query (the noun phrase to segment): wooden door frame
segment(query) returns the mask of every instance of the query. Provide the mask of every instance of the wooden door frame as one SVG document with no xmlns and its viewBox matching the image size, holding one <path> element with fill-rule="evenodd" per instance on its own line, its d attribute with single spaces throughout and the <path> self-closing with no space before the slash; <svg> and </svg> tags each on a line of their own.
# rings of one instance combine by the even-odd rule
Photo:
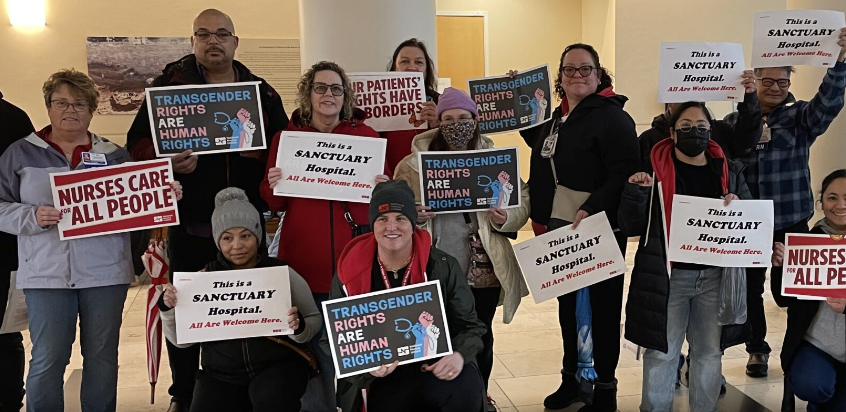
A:
<svg viewBox="0 0 846 412">
<path fill-rule="evenodd" d="M 484 59 L 484 77 L 490 76 L 489 63 L 489 59 L 490 55 L 489 50 L 489 34 L 488 13 L 485 11 L 438 11 L 435 16 L 475 17 L 483 17 L 483 32 L 484 40 L 483 38 L 484 47 L 483 45 Z"/>
</svg>

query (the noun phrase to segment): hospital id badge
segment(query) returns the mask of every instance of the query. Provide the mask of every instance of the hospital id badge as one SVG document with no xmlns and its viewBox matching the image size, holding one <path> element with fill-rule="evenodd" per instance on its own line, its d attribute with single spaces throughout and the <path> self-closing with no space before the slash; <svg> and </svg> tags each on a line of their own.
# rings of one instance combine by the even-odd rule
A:
<svg viewBox="0 0 846 412">
<path fill-rule="evenodd" d="M 544 140 L 541 152 L 541 156 L 544 158 L 550 158 L 554 155 L 557 142 L 558 135 L 558 131 L 556 130 L 551 134 Z"/>
<path fill-rule="evenodd" d="M 762 129 L 761 139 L 760 137 L 759 143 L 767 143 L 771 141 L 771 129 L 765 124 Z"/>
<path fill-rule="evenodd" d="M 101 153 L 83 152 L 81 154 L 82 158 L 82 162 L 85 168 L 97 167 L 108 166 L 107 160 L 105 154 Z"/>
</svg>

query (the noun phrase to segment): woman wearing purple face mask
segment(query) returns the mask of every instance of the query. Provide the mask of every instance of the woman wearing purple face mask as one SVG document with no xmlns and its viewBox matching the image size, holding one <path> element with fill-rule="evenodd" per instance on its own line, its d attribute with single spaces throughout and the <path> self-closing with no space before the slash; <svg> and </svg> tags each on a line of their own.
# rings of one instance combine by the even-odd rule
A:
<svg viewBox="0 0 846 412">
<path fill-rule="evenodd" d="M 512 182 L 508 173 L 501 173 L 495 178 L 505 187 L 521 184 L 521 207 L 505 209 L 495 206 L 483 212 L 439 214 L 436 218 L 430 207 L 417 205 L 418 217 L 417 223 L 432 234 L 433 245 L 457 258 L 474 295 L 477 314 L 488 330 L 482 338 L 484 347 L 476 359 L 486 387 L 490 376 L 493 362 L 493 339 L 491 327 L 497 305 L 501 300 L 503 307 L 503 323 L 510 323 L 523 296 L 527 296 L 528 292 L 507 234 L 518 231 L 527 221 L 529 213 L 529 198 L 528 187 L 522 182 Z M 406 181 L 415 193 L 415 202 L 420 204 L 418 152 L 435 151 L 454 151 L 488 149 L 494 147 L 492 140 L 480 134 L 477 106 L 464 91 L 448 87 L 440 97 L 437 107 L 438 127 L 415 137 L 412 143 L 412 152 L 397 165 L 394 179 Z M 489 396 L 488 407 L 492 411 L 493 403 Z"/>
</svg>

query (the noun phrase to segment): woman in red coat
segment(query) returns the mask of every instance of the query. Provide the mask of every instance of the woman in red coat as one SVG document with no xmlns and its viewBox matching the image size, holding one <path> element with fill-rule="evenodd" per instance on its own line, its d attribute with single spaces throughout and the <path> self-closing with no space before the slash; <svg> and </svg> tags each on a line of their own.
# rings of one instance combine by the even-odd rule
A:
<svg viewBox="0 0 846 412">
<path fill-rule="evenodd" d="M 285 261 L 307 281 L 318 307 L 327 299 L 332 277 L 336 270 L 336 262 L 343 249 L 353 237 L 353 227 L 358 226 L 369 227 L 368 204 L 303 198 L 274 196 L 272 189 L 282 177 L 283 171 L 275 166 L 281 132 L 273 136 L 266 177 L 261 186 L 261 195 L 273 212 L 286 212 L 280 235 L 278 259 Z M 349 80 L 341 67 L 332 62 L 322 61 L 314 65 L 304 74 L 299 83 L 297 99 L 299 106 L 294 112 L 286 130 L 340 134 L 379 138 L 378 132 L 363 123 L 364 113 L 354 107 L 355 96 Z M 320 349 L 316 339 L 312 342 L 320 359 L 321 377 L 311 381 L 303 399 L 303 411 L 332 411 L 336 410 L 333 367 L 331 357 Z M 390 179 L 387 175 L 378 175 L 375 183 Z M 347 210 L 352 222 L 346 220 Z"/>
</svg>

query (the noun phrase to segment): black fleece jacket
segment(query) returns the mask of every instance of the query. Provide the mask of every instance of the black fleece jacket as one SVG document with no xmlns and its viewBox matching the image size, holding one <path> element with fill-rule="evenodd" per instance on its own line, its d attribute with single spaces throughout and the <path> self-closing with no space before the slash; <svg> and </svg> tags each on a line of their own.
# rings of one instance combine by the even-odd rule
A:
<svg viewBox="0 0 846 412">
<path fill-rule="evenodd" d="M 593 94 L 583 99 L 570 113 L 566 121 L 560 124 L 562 114 L 560 106 L 552 113 L 552 120 L 532 128 L 521 131 L 521 135 L 531 149 L 530 179 L 527 184 L 531 187 L 532 202 L 531 219 L 538 224 L 547 225 L 551 214 L 554 193 L 558 183 L 572 190 L 592 193 L 580 208 L 592 215 L 605 210 L 612 227 L 617 227 L 617 211 L 623 186 L 629 177 L 640 169 L 639 151 L 634 120 L 622 109 L 628 98 L 619 95 L 610 97 Z M 558 179 L 557 185 L 553 177 L 550 160 L 540 156 L 544 141 L 552 132 L 558 126 L 558 140 L 553 158 Z"/>
<path fill-rule="evenodd" d="M 250 201 L 261 212 L 269 209 L 259 194 L 259 186 L 264 177 L 267 154 L 260 159 L 244 157 L 239 153 L 216 153 L 198 156 L 196 169 L 190 174 L 176 174 L 175 178 L 181 183 L 184 189 L 184 196 L 178 205 L 180 215 L 183 221 L 209 223 L 214 207 L 214 197 L 221 190 L 227 187 L 238 187 L 245 191 Z M 288 118 L 283 108 L 281 98 L 275 90 L 261 78 L 252 74 L 248 68 L 238 61 L 232 61 L 239 82 L 258 81 L 262 107 L 266 142 L 270 143 L 277 132 L 286 128 L 288 123 Z M 135 161 L 148 160 L 155 158 L 147 106 L 145 101 L 140 108 L 127 134 L 127 149 Z M 152 87 L 184 85 L 207 84 L 205 78 L 199 70 L 195 56 L 191 54 L 167 65 L 162 74 L 153 81 Z"/>
</svg>

